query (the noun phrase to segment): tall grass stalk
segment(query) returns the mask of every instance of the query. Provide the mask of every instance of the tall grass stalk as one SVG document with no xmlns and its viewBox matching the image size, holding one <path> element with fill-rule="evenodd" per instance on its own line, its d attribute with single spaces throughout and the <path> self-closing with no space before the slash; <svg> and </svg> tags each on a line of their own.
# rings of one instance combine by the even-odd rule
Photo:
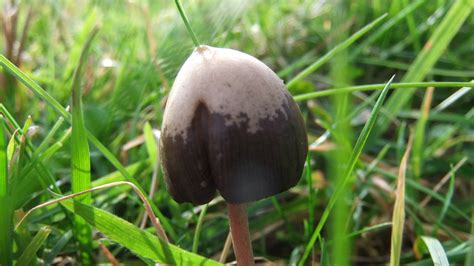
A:
<svg viewBox="0 0 474 266">
<path fill-rule="evenodd" d="M 354 147 L 348 164 L 343 179 L 330 198 L 317 226 L 305 247 L 304 253 L 298 263 L 299 266 L 302 266 L 308 258 L 313 246 L 320 235 L 321 231 L 327 220 L 336 202 L 341 196 L 352 174 L 356 164 L 361 154 L 375 123 L 383 102 L 387 94 L 394 77 L 394 75 L 387 83 L 379 97 L 373 109 L 369 118 L 365 124 L 358 138 Z"/>
<path fill-rule="evenodd" d="M 0 265 L 11 265 L 12 263 L 13 242 L 12 229 L 12 211 L 11 200 L 9 199 L 8 178 L 7 142 L 5 131 L 5 127 L 4 116 L 0 113 L 0 206 L 2 206 L 0 213 L 2 217 L 0 220 Z"/>
<path fill-rule="evenodd" d="M 98 28 L 94 28 L 87 39 L 81 52 L 77 68 L 74 71 L 72 87 L 72 127 L 71 148 L 72 152 L 71 159 L 71 167 L 72 171 L 71 182 L 72 192 L 77 193 L 91 188 L 91 173 L 89 144 L 87 138 L 86 129 L 83 115 L 82 98 L 82 88 L 81 81 L 83 68 L 85 64 L 88 51 L 94 38 L 98 32 Z M 79 243 L 79 250 L 82 264 L 88 265 L 93 263 L 92 258 L 92 228 L 80 217 L 74 216 L 74 228 L 73 232 Z M 76 200 L 86 204 L 93 203 L 90 194 L 85 194 Z"/>
<path fill-rule="evenodd" d="M 350 123 L 350 119 L 345 119 L 353 109 L 353 95 L 350 93 L 334 94 L 329 97 L 331 103 L 333 115 L 336 122 L 331 131 L 336 147 L 328 156 L 328 172 L 333 183 L 337 187 L 344 182 L 347 182 L 347 186 L 345 186 L 340 198 L 335 202 L 333 215 L 330 224 L 330 237 L 334 243 L 333 247 L 329 249 L 331 256 L 331 262 L 337 265 L 349 265 L 350 258 L 352 253 L 352 239 L 343 238 L 347 233 L 348 228 L 352 228 L 351 207 L 353 200 L 353 192 L 351 188 L 354 182 L 354 176 L 351 174 L 347 181 L 345 180 L 345 167 L 349 161 L 352 151 L 351 145 L 353 137 L 353 131 Z M 352 84 L 352 77 L 351 70 L 352 66 L 351 61 L 347 60 L 350 54 L 348 50 L 344 49 L 335 55 L 330 62 L 330 73 L 331 79 L 335 81 L 337 86 L 346 86 Z M 331 18 L 333 28 L 340 28 L 345 23 L 347 15 L 349 11 L 344 1 L 333 1 L 333 10 Z M 334 42 L 341 42 L 349 39 L 347 31 L 341 29 L 336 36 Z"/>
</svg>

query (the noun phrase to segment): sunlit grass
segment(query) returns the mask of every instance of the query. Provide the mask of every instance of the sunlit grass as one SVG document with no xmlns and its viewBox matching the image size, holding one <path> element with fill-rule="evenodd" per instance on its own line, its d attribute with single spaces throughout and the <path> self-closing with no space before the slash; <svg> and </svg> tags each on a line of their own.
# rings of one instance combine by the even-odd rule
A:
<svg viewBox="0 0 474 266">
<path fill-rule="evenodd" d="M 311 149 L 301 182 L 288 192 L 249 205 L 250 226 L 255 255 L 279 264 L 382 264 L 429 263 L 471 264 L 474 228 L 472 198 L 469 191 L 472 164 L 473 74 L 472 0 L 410 1 L 403 0 L 359 2 L 337 1 L 212 1 L 183 1 L 190 24 L 201 44 L 239 49 L 262 60 L 284 79 L 305 117 Z M 95 263 L 112 263 L 111 256 L 122 264 L 165 263 L 215 264 L 233 261 L 226 216 L 222 199 L 217 197 L 205 208 L 175 203 L 167 191 L 158 162 L 159 154 L 156 145 L 167 95 L 179 68 L 194 46 L 173 1 L 39 1 L 19 2 L 17 14 L 3 5 L 2 20 L 16 26 L 16 37 L 9 30 L 2 34 L 0 64 L 0 99 L 0 217 L 0 245 L 0 265 L 51 263 L 68 257 L 77 263 L 81 258 L 78 251 L 88 251 Z M 51 204 L 35 210 L 18 226 L 24 214 L 34 207 L 89 188 L 108 187 L 87 194 L 86 202 Z M 141 197 L 149 197 L 149 207 L 157 217 L 171 244 L 154 234 L 162 229 L 149 220 Z M 81 52 L 95 26 L 101 27 L 91 44 L 89 56 L 81 59 Z M 411 160 L 400 161 L 407 148 L 409 129 L 414 130 Z M 107 187 L 114 182 L 128 182 L 133 185 Z M 83 218 L 82 226 L 74 222 L 76 215 Z M 396 77 L 388 88 L 386 82 L 394 73 Z M 81 227 L 94 229 L 80 234 Z M 403 197 L 401 179 L 406 192 Z"/>
</svg>

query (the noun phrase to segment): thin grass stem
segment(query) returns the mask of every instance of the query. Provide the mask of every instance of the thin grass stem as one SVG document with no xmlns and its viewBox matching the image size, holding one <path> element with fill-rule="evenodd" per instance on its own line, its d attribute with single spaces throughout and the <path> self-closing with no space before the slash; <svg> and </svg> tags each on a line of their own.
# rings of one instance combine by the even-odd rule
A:
<svg viewBox="0 0 474 266">
<path fill-rule="evenodd" d="M 175 0 L 175 2 L 181 17 L 187 29 L 187 30 L 191 37 L 193 41 L 195 46 L 198 47 L 200 46 L 200 43 L 190 24 L 186 14 L 184 10 L 180 0 Z"/>
</svg>

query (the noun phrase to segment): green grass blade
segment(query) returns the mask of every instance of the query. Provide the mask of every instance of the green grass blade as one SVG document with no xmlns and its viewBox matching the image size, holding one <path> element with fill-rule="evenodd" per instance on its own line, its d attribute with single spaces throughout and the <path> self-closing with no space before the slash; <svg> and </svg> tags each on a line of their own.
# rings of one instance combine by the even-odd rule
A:
<svg viewBox="0 0 474 266">
<path fill-rule="evenodd" d="M 194 43 L 195 47 L 199 47 L 200 45 L 200 43 L 190 24 L 187 16 L 182 5 L 180 0 L 175 0 L 175 3 L 179 12 L 180 15 Z"/>
<path fill-rule="evenodd" d="M 156 167 L 158 163 L 158 144 L 155 137 L 153 133 L 153 130 L 149 122 L 146 122 L 144 125 L 143 132 L 145 140 L 145 145 L 147 150 L 151 165 L 153 165 L 153 167 Z"/>
<path fill-rule="evenodd" d="M 34 81 L 26 75 L 17 67 L 4 56 L 5 55 L 0 54 L 0 63 L 5 70 L 15 77 L 22 83 L 32 91 L 35 95 L 44 100 L 56 110 L 60 115 L 64 117 L 70 121 L 71 117 L 69 113 L 63 108 L 63 106 L 44 90 Z"/>
<path fill-rule="evenodd" d="M 332 89 L 310 93 L 305 94 L 301 94 L 293 97 L 295 101 L 303 101 L 316 98 L 345 93 L 349 92 L 362 91 L 380 90 L 385 88 L 385 84 L 369 84 L 367 85 L 362 85 L 354 86 Z M 395 83 L 391 84 L 391 89 L 405 89 L 403 91 L 415 87 L 434 87 L 438 88 L 459 87 L 474 87 L 474 82 L 412 82 L 408 83 Z"/>
<path fill-rule="evenodd" d="M 388 228 L 392 226 L 392 223 L 390 222 L 386 222 L 384 223 L 378 224 L 362 228 L 363 229 L 354 232 L 348 235 L 347 234 L 347 238 L 355 237 L 369 232 L 376 231 L 380 229 Z"/>
<path fill-rule="evenodd" d="M 470 252 L 467 253 L 465 262 L 465 266 L 473 265 L 474 263 L 474 223 L 472 223 L 471 226 L 471 236 L 469 241 L 470 243 Z M 473 222 L 474 220 L 474 210 L 473 210 L 471 215 L 472 219 Z"/>
<path fill-rule="evenodd" d="M 327 244 L 324 240 L 323 238 L 319 238 L 321 254 L 320 263 L 321 266 L 329 266 L 331 265 L 330 261 L 329 257 L 330 259 L 329 253 L 327 249 Z"/>
<path fill-rule="evenodd" d="M 36 253 L 47 238 L 52 230 L 50 228 L 45 226 L 46 227 L 42 227 L 31 241 L 17 261 L 15 265 L 30 265 L 30 263 L 36 264 L 33 262 L 36 257 Z"/>
<path fill-rule="evenodd" d="M 311 165 L 311 152 L 308 152 L 306 159 L 305 170 L 305 176 L 307 180 L 309 193 L 308 194 L 308 228 L 310 232 L 314 230 L 313 229 L 315 221 L 315 210 L 316 206 L 315 197 L 315 192 L 313 186 L 313 181 Z"/>
<path fill-rule="evenodd" d="M 61 237 L 54 245 L 51 250 L 47 254 L 44 261 L 45 265 L 50 265 L 53 263 L 54 257 L 55 259 L 58 255 L 70 240 L 72 237 L 72 231 L 68 230 L 65 234 L 64 233 Z"/>
<path fill-rule="evenodd" d="M 156 236 L 140 229 L 134 225 L 112 214 L 94 207 L 83 204 L 78 201 L 75 205 L 72 201 L 68 200 L 60 203 L 69 210 L 82 217 L 91 225 L 112 240 L 127 248 L 134 253 L 140 256 L 162 263 L 174 265 L 222 265 L 217 262 L 184 250 L 176 246 L 167 243 Z"/>
<path fill-rule="evenodd" d="M 98 28 L 94 28 L 85 43 L 81 53 L 77 68 L 74 71 L 72 87 L 72 112 L 71 161 L 72 174 L 71 183 L 71 189 L 73 194 L 91 188 L 90 157 L 89 143 L 88 143 L 82 108 L 82 95 L 81 82 L 82 70 L 87 58 L 88 51 L 94 38 L 98 32 Z M 79 243 L 79 251 L 82 264 L 88 265 L 92 263 L 92 229 L 89 224 L 80 217 L 75 215 L 74 220 L 74 227 L 73 231 L 75 236 Z M 89 204 L 93 201 L 89 193 L 75 199 L 85 204 Z"/>
<path fill-rule="evenodd" d="M 4 115 L 0 115 L 0 206 L 3 206 L 0 210 L 0 216 L 3 218 L 0 218 L 0 265 L 11 265 L 13 241 L 12 238 L 12 213 L 11 206 L 8 194 L 9 194 L 8 184 L 7 149 L 7 143 L 5 131 Z"/>
<path fill-rule="evenodd" d="M 194 253 L 198 253 L 199 241 L 201 233 L 203 221 L 205 216 L 206 215 L 209 204 L 205 204 L 202 208 L 199 216 L 198 219 L 197 223 L 193 240 L 192 251 Z"/>
<path fill-rule="evenodd" d="M 42 153 L 47 147 L 47 146 L 51 140 L 57 132 L 63 123 L 64 122 L 64 118 L 63 117 L 59 117 L 59 118 L 57 121 L 53 126 L 48 132 L 47 136 L 46 136 L 38 147 L 35 151 L 35 154 L 38 155 Z"/>
<path fill-rule="evenodd" d="M 437 224 L 442 224 L 442 222 L 448 210 L 452 200 L 454 192 L 455 184 L 455 171 L 452 171 L 454 169 L 451 169 L 452 173 L 451 173 L 450 177 L 450 181 L 447 193 L 446 194 L 445 200 L 444 200 L 442 209 L 439 216 Z M 433 235 L 437 235 L 436 234 L 438 227 L 436 224 L 433 231 Z"/>
<path fill-rule="evenodd" d="M 426 236 L 422 236 L 416 241 L 418 242 L 414 244 L 419 247 L 424 244 L 428 250 L 429 253 L 431 257 L 433 264 L 438 266 L 448 266 L 450 265 L 448 260 L 447 255 L 442 245 L 438 239 L 432 237 Z M 420 242 L 422 240 L 423 244 Z"/>
<path fill-rule="evenodd" d="M 61 137 L 60 137 L 58 141 L 54 143 L 41 154 L 38 158 L 39 161 L 46 162 L 60 149 L 62 148 L 64 144 L 68 141 L 71 136 L 72 131 L 71 128 L 67 130 L 66 131 Z"/>
<path fill-rule="evenodd" d="M 405 222 L 405 187 L 406 173 L 408 165 L 409 158 L 412 145 L 412 137 L 410 137 L 404 154 L 400 163 L 399 171 L 398 173 L 397 188 L 395 193 L 396 197 L 393 211 L 392 222 L 391 241 L 390 264 L 392 266 L 396 266 L 400 265 L 401 252 L 403 236 L 403 230 Z"/>
<path fill-rule="evenodd" d="M 444 52 L 470 13 L 474 5 L 474 0 L 456 0 L 442 21 L 436 28 L 432 35 L 416 58 L 403 78 L 401 82 L 418 82 L 423 80 Z M 411 89 L 400 91 L 396 91 L 392 97 L 389 100 L 386 107 L 391 113 L 396 114 L 407 105 L 417 89 L 411 88 Z M 379 121 L 378 133 L 382 133 L 387 129 L 389 122 L 387 119 L 381 118 Z"/>
<path fill-rule="evenodd" d="M 7 196 L 8 173 L 7 162 L 7 145 L 6 136 L 4 132 L 4 119 L 3 115 L 0 115 L 0 197 L 4 197 Z"/>
<path fill-rule="evenodd" d="M 408 5 L 402 10 L 396 13 L 396 15 L 388 20 L 382 25 L 372 34 L 364 41 L 352 51 L 351 50 L 350 57 L 351 59 L 356 58 L 364 49 L 377 40 L 385 33 L 401 21 L 424 3 L 427 0 L 417 0 Z"/>
<path fill-rule="evenodd" d="M 446 200 L 441 196 L 441 195 L 427 187 L 411 179 L 407 179 L 406 182 L 407 185 L 419 191 L 428 195 L 434 199 L 442 203 Z M 452 204 L 448 207 L 452 212 L 452 213 L 457 215 L 463 219 L 467 222 L 471 222 L 470 217 L 467 215 L 460 209 L 456 206 L 456 205 Z M 388 171 L 382 169 L 378 167 L 374 167 L 374 171 L 387 177 L 391 179 L 396 180 L 397 176 Z M 420 205 L 418 205 L 414 207 L 420 209 Z"/>
<path fill-rule="evenodd" d="M 409 13 L 406 17 L 406 20 L 407 24 L 410 34 L 410 36 L 413 41 L 413 47 L 415 51 L 415 52 L 419 52 L 421 49 L 420 33 L 419 33 L 417 29 L 416 24 L 413 13 Z M 408 6 L 410 2 L 409 0 L 403 0 L 403 3 L 401 3 L 405 6 Z"/>
<path fill-rule="evenodd" d="M 420 110 L 421 115 L 417 122 L 415 129 L 415 133 L 413 145 L 412 166 L 413 176 L 416 180 L 420 178 L 421 173 L 423 165 L 423 161 L 425 138 L 426 127 L 427 123 L 434 91 L 434 87 L 429 87 L 426 91 Z"/>
<path fill-rule="evenodd" d="M 348 166 L 345 172 L 344 178 L 334 193 L 331 197 L 322 215 L 318 224 L 306 246 L 304 253 L 298 265 L 302 266 L 305 262 L 311 252 L 313 246 L 320 235 L 322 229 L 325 224 L 334 205 L 339 198 L 349 180 L 362 152 L 364 147 L 376 121 L 378 113 L 379 113 L 383 102 L 388 92 L 390 85 L 394 78 L 393 76 L 388 82 L 379 97 L 372 111 L 370 116 L 357 140 L 349 161 Z"/>
<path fill-rule="evenodd" d="M 375 20 L 358 31 L 341 43 L 332 49 L 318 60 L 312 64 L 302 71 L 288 82 L 287 86 L 290 91 L 295 85 L 299 81 L 303 79 L 315 71 L 321 66 L 328 61 L 335 55 L 341 51 L 346 49 L 357 40 L 373 28 L 383 20 L 387 15 L 386 13 Z"/>
<path fill-rule="evenodd" d="M 409 69 L 411 65 L 407 63 L 399 62 L 401 61 L 386 60 L 378 58 L 358 58 L 356 63 L 359 63 L 376 66 L 383 68 L 399 69 L 405 71 Z M 474 71 L 468 70 L 456 70 L 441 68 L 432 68 L 428 73 L 428 75 L 432 75 L 449 77 L 458 78 L 472 78 L 474 75 Z"/>
<path fill-rule="evenodd" d="M 55 99 L 37 84 L 37 83 L 24 73 L 4 56 L 0 54 L 0 65 L 8 72 L 14 76 L 37 96 L 48 103 L 54 110 L 64 117 L 66 121 L 71 125 L 72 121 L 71 114 Z M 125 168 L 111 151 L 94 136 L 90 131 L 86 130 L 89 142 L 95 146 L 104 156 L 124 177 L 128 181 L 133 183 L 144 193 L 143 189 L 134 177 L 129 174 Z M 150 203 L 171 239 L 176 239 L 177 235 L 169 220 L 164 216 L 153 202 Z"/>
</svg>

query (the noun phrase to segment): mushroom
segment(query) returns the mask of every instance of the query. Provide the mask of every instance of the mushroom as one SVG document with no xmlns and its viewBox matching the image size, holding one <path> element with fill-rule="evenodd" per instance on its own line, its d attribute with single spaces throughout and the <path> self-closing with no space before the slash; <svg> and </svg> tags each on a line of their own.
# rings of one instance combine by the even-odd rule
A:
<svg viewBox="0 0 474 266">
<path fill-rule="evenodd" d="M 177 202 L 189 202 L 195 205 L 208 203 L 215 195 L 217 190 L 227 202 L 231 231 L 237 263 L 241 265 L 253 265 L 253 259 L 246 214 L 245 203 L 256 201 L 287 190 L 298 182 L 302 173 L 307 151 L 307 137 L 304 121 L 298 106 L 288 92 L 283 82 L 272 70 L 259 60 L 247 54 L 235 50 L 199 45 L 193 52 L 181 68 L 174 82 L 166 104 L 162 126 L 160 146 L 163 169 L 168 190 Z"/>
</svg>

